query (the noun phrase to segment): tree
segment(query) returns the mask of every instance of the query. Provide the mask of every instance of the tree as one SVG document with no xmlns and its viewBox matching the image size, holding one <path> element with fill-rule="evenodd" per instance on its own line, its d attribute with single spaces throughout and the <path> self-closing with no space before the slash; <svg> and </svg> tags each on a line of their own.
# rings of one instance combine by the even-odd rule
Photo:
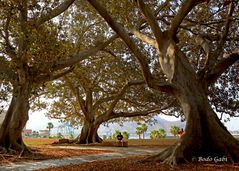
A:
<svg viewBox="0 0 239 171">
<path fill-rule="evenodd" d="M 158 139 L 159 137 L 159 131 L 155 130 L 152 130 L 150 133 L 150 138 L 153 139 Z"/>
<path fill-rule="evenodd" d="M 141 124 L 140 126 L 142 131 L 143 137 L 144 140 L 145 138 L 145 132 L 146 132 L 148 128 L 146 124 Z"/>
<path fill-rule="evenodd" d="M 103 140 L 107 140 L 107 136 L 105 135 L 103 135 L 102 138 Z"/>
<path fill-rule="evenodd" d="M 166 136 L 166 131 L 162 128 L 160 128 L 159 131 L 159 137 L 161 138 L 165 138 Z"/>
<path fill-rule="evenodd" d="M 150 138 L 152 139 L 156 139 L 165 138 L 166 136 L 166 131 L 162 128 L 158 129 L 160 130 L 152 130 L 150 133 Z"/>
<path fill-rule="evenodd" d="M 143 134 L 143 131 L 141 126 L 137 126 L 139 127 L 136 127 L 136 133 L 139 137 L 140 140 L 141 138 L 141 134 Z"/>
<path fill-rule="evenodd" d="M 63 133 L 58 132 L 56 136 L 56 138 L 61 139 L 65 137 L 61 134 Z"/>
<path fill-rule="evenodd" d="M 32 137 L 37 138 L 39 137 L 39 132 L 37 131 L 33 131 L 32 133 Z"/>
<path fill-rule="evenodd" d="M 175 97 L 181 105 L 186 121 L 186 126 L 185 133 L 174 146 L 168 148 L 159 154 L 148 158 L 148 160 L 158 160 L 171 165 L 175 165 L 183 162 L 192 161 L 192 157 L 226 156 L 231 163 L 239 161 L 239 141 L 235 139 L 221 122 L 211 105 L 215 98 L 211 97 L 216 87 L 222 85 L 230 90 L 238 90 L 227 84 L 238 82 L 238 67 L 239 51 L 235 41 L 238 37 L 238 22 L 236 18 L 238 17 L 238 3 L 231 1 L 226 5 L 221 1 L 207 3 L 203 3 L 206 1 L 187 0 L 178 2 L 164 1 L 160 2 L 152 0 L 146 3 L 142 0 L 131 2 L 135 5 L 131 12 L 132 19 L 132 23 L 122 23 L 122 20 L 113 18 L 98 0 L 87 0 L 98 12 L 125 43 L 140 63 L 145 80 L 150 87 L 165 92 Z M 141 51 L 142 47 L 135 39 L 136 37 L 148 44 L 143 47 L 145 51 L 149 50 L 148 45 L 155 49 L 153 52 L 157 53 L 159 60 L 159 66 L 165 77 L 160 79 L 152 75 L 146 54 Z M 229 105 L 232 111 L 239 110 L 234 108 L 238 103 L 238 95 L 231 93 L 229 97 L 234 97 L 237 99 L 230 99 L 233 105 Z M 127 30 L 130 25 L 135 28 Z M 216 88 L 221 90 L 218 93 L 224 89 Z M 133 33 L 134 37 L 130 37 Z M 199 44 L 195 45 L 196 41 Z"/>
<path fill-rule="evenodd" d="M 174 137 L 178 136 L 178 133 L 180 129 L 178 126 L 172 125 L 170 128 L 170 133 L 174 135 Z"/>
<path fill-rule="evenodd" d="M 72 140 L 74 139 L 74 135 L 72 133 L 69 135 L 69 139 Z"/>
<path fill-rule="evenodd" d="M 47 128 L 49 132 L 49 136 L 51 132 L 51 130 L 54 126 L 53 123 L 49 122 L 48 123 L 46 128 Z"/>
<path fill-rule="evenodd" d="M 101 144 L 102 140 L 98 135 L 97 130 L 101 124 L 107 124 L 107 122 L 120 122 L 123 117 L 134 118 L 132 117 L 140 116 L 144 117 L 150 114 L 155 114 L 160 111 L 167 109 L 169 105 L 165 105 L 166 103 L 159 100 L 165 98 L 164 94 L 158 94 L 145 87 L 142 79 L 141 73 L 131 69 L 133 68 L 137 69 L 135 66 L 135 62 L 126 63 L 125 59 L 118 58 L 113 53 L 102 53 L 96 56 L 91 57 L 85 62 L 83 61 L 77 65 L 72 73 L 68 74 L 68 76 L 58 81 L 46 86 L 48 90 L 47 97 L 54 99 L 54 103 L 51 105 L 51 109 L 48 113 L 49 116 L 55 118 L 63 119 L 68 122 L 70 122 L 77 126 L 82 125 L 81 132 L 74 142 L 77 143 L 83 144 L 88 143 L 93 143 L 97 142 Z M 136 118 L 141 120 L 144 118 Z"/>
<path fill-rule="evenodd" d="M 126 138 L 126 140 L 129 139 L 129 135 L 130 135 L 127 131 L 123 131 L 122 134 L 125 140 Z"/>
<path fill-rule="evenodd" d="M 0 144 L 3 148 L 15 150 L 19 152 L 27 150 L 27 148 L 22 139 L 22 131 L 28 119 L 28 113 L 30 106 L 29 99 L 34 98 L 39 90 L 44 88 L 44 83 L 58 78 L 72 71 L 74 64 L 85 59 L 89 56 L 104 48 L 118 36 L 113 37 L 106 42 L 97 44 L 90 49 L 81 49 L 76 45 L 78 41 L 76 37 L 71 39 L 67 36 L 69 32 L 64 30 L 70 28 L 65 25 L 69 19 L 69 15 L 64 15 L 58 20 L 52 20 L 70 8 L 74 2 L 74 0 L 68 0 L 55 2 L 47 1 L 21 1 L 5 1 L 0 3 L 1 18 L 0 19 L 1 50 L 0 61 L 0 78 L 11 85 L 12 98 L 6 114 L 6 116 L 0 129 Z"/>
</svg>

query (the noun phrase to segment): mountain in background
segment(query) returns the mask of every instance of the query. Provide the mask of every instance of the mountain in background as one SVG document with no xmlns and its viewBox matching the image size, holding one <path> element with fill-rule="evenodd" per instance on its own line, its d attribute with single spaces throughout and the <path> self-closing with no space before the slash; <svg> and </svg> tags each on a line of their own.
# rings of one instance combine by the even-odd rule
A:
<svg viewBox="0 0 239 171">
<path fill-rule="evenodd" d="M 122 125 L 124 126 L 121 126 L 118 124 L 117 123 L 113 124 L 109 124 L 109 126 L 108 127 L 101 125 L 98 131 L 98 134 L 102 136 L 103 135 L 109 136 L 111 135 L 117 130 L 122 131 L 120 132 L 127 131 L 130 135 L 130 137 L 138 137 L 135 132 L 136 132 L 136 127 L 138 127 L 138 126 L 137 122 L 126 122 Z M 152 125 L 148 125 L 148 129 L 146 133 L 146 137 L 148 137 L 151 131 L 154 130 L 159 130 L 157 129 L 162 128 L 166 131 L 167 135 L 171 135 L 170 132 L 170 127 L 173 125 L 175 125 L 181 128 L 185 128 L 186 122 L 176 121 L 170 121 L 163 119 L 159 117 L 156 117 L 157 122 L 156 123 Z"/>
</svg>

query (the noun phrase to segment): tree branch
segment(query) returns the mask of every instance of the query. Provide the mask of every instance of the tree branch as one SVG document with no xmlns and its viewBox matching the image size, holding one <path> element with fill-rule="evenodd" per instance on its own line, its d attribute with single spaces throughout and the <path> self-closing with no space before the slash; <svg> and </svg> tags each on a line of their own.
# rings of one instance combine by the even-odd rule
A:
<svg viewBox="0 0 239 171">
<path fill-rule="evenodd" d="M 6 80 L 4 79 L 9 80 L 16 80 L 17 75 L 16 74 L 9 66 L 8 62 L 3 59 L 2 61 L 1 59 L 1 55 L 0 57 L 0 79 L 3 80 L 1 79 Z"/>
<path fill-rule="evenodd" d="M 144 34 L 139 32 L 140 31 L 135 30 L 131 30 L 131 33 L 141 40 L 149 44 L 157 49 L 158 47 L 157 43 L 155 39 L 151 38 Z"/>
<path fill-rule="evenodd" d="M 149 7 L 146 7 L 148 6 L 144 4 L 143 0 L 137 0 L 137 3 L 140 9 L 144 15 L 146 20 L 148 23 L 150 25 L 155 37 L 156 37 L 157 42 L 159 43 L 163 36 L 163 34 L 159 26 L 158 25 L 157 20 L 153 13 L 152 12 Z"/>
<path fill-rule="evenodd" d="M 98 12 L 106 21 L 109 25 L 120 37 L 126 44 L 133 54 L 135 55 L 139 62 L 141 66 L 141 70 L 143 74 L 145 80 L 148 85 L 153 88 L 157 87 L 157 91 L 158 90 L 166 92 L 172 92 L 173 87 L 172 86 L 171 84 L 164 82 L 161 88 L 160 84 L 153 85 L 158 82 L 156 81 L 155 81 L 150 71 L 149 64 L 148 66 L 148 61 L 145 55 L 143 54 L 135 43 L 134 41 L 129 35 L 126 29 L 112 18 L 103 6 L 96 0 L 88 0 L 88 1 Z M 167 86 L 164 85 L 168 84 L 167 85 Z"/>
<path fill-rule="evenodd" d="M 88 115 L 87 116 L 87 118 L 90 114 L 91 116 L 93 101 L 93 97 L 92 90 L 91 89 L 87 89 L 85 95 L 86 93 L 86 97 L 85 104 Z"/>
<path fill-rule="evenodd" d="M 156 107 L 147 110 L 134 112 L 118 112 L 120 113 L 112 112 L 110 115 L 110 119 L 121 117 L 130 117 L 141 116 L 145 116 L 150 114 L 162 112 L 164 110 L 168 109 L 174 102 L 174 101 L 170 103 L 167 106 L 159 108 L 154 108 Z"/>
<path fill-rule="evenodd" d="M 229 6 L 227 18 L 225 24 L 225 29 L 221 36 L 221 37 L 217 50 L 216 49 L 215 53 L 211 54 L 206 62 L 205 70 L 210 70 L 211 67 L 213 67 L 217 58 L 222 55 L 224 45 L 227 39 L 228 33 L 229 33 L 229 29 L 231 21 L 231 19 L 234 9 L 233 1 L 231 1 Z"/>
<path fill-rule="evenodd" d="M 226 19 L 224 32 L 223 33 L 221 37 L 220 47 L 222 47 L 227 38 L 229 32 L 230 24 L 232 20 L 231 19 L 234 9 L 234 5 L 232 0 L 229 6 L 228 14 Z"/>
<path fill-rule="evenodd" d="M 82 51 L 77 54 L 74 55 L 68 59 L 57 62 L 53 67 L 55 71 L 56 70 L 71 66 L 85 59 L 90 56 L 95 54 L 99 51 L 103 49 L 111 43 L 117 38 L 118 38 L 118 35 L 113 35 L 111 38 L 103 43 L 100 43 L 93 47 L 87 50 Z"/>
<path fill-rule="evenodd" d="M 136 81 L 131 81 L 126 84 L 121 90 L 113 101 L 110 105 L 109 109 L 107 110 L 106 115 L 110 115 L 110 113 L 112 113 L 114 108 L 120 99 L 124 94 L 129 87 L 135 85 L 140 85 L 145 84 L 145 81 L 143 80 L 138 80 Z"/>
<path fill-rule="evenodd" d="M 77 100 L 84 115 L 87 116 L 87 111 L 86 107 L 85 102 L 81 96 L 80 95 L 78 87 L 75 87 L 71 81 L 68 77 L 64 77 L 64 78 L 67 83 L 73 94 L 75 94 Z"/>
<path fill-rule="evenodd" d="M 144 116 L 154 113 L 162 111 L 159 109 L 155 109 L 155 108 L 153 109 L 144 111 L 130 112 L 120 112 L 118 113 L 112 112 L 110 116 L 110 119 L 121 117 L 133 117 L 140 116 Z"/>
<path fill-rule="evenodd" d="M 224 59 L 223 59 L 215 65 L 213 69 L 206 75 L 206 80 L 209 86 L 210 85 L 211 85 L 215 83 L 217 79 L 221 76 L 221 74 L 227 70 L 230 66 L 239 61 L 239 49 L 230 54 L 226 55 Z"/>
<path fill-rule="evenodd" d="M 170 26 L 169 30 L 169 34 L 171 38 L 175 36 L 177 33 L 177 31 L 179 27 L 183 20 L 187 15 L 193 8 L 195 6 L 199 3 L 201 3 L 196 0 L 185 0 L 181 6 L 181 7 L 178 12 L 176 16 L 173 19 Z"/>
<path fill-rule="evenodd" d="M 74 67 L 70 67 L 69 69 L 65 69 L 65 70 L 61 72 L 56 74 L 52 73 L 47 74 L 45 75 L 41 75 L 38 77 L 34 78 L 36 83 L 46 82 L 47 81 L 51 81 L 59 78 L 63 76 L 64 76 L 72 71 L 73 71 Z"/>
<path fill-rule="evenodd" d="M 45 22 L 50 20 L 59 15 L 65 11 L 73 4 L 75 0 L 65 0 L 65 1 L 54 9 L 52 10 L 48 13 L 43 14 L 40 16 L 41 17 L 37 19 L 36 22 L 33 23 L 37 25 L 37 26 L 43 24 Z"/>
<path fill-rule="evenodd" d="M 11 18 L 11 11 L 9 11 L 9 15 L 7 16 L 6 23 L 4 26 L 4 30 L 3 28 L 4 34 L 1 32 L 0 31 L 0 35 L 4 38 L 6 46 L 6 51 L 9 56 L 13 59 L 16 58 L 16 50 L 11 44 L 9 38 L 9 30 L 8 32 Z"/>
<path fill-rule="evenodd" d="M 116 97 L 116 95 L 112 96 L 110 96 L 108 97 L 102 98 L 95 102 L 94 106 L 93 104 L 93 109 L 95 109 L 99 107 L 102 103 L 110 101 L 115 99 Z"/>
</svg>

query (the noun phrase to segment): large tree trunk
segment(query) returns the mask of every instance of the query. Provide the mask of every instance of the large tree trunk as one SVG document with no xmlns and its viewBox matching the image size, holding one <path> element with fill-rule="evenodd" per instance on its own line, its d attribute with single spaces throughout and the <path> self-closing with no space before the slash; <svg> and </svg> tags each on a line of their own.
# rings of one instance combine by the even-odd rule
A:
<svg viewBox="0 0 239 171">
<path fill-rule="evenodd" d="M 94 122 L 85 121 L 80 134 L 76 139 L 76 143 L 81 144 L 99 143 L 103 142 L 102 141 L 102 140 L 99 136 L 97 132 L 98 129 L 100 124 L 97 124 Z"/>
<path fill-rule="evenodd" d="M 207 82 L 204 80 L 199 78 L 187 60 L 185 55 L 177 47 L 174 42 L 170 41 L 163 43 L 162 54 L 160 57 L 160 63 L 163 70 L 166 74 L 169 80 L 174 86 L 174 90 L 173 94 L 178 100 L 183 110 L 186 120 L 186 128 L 184 134 L 175 145 L 165 150 L 161 153 L 148 159 L 153 160 L 159 160 L 171 165 L 175 165 L 179 163 L 186 162 L 196 161 L 200 162 L 209 160 L 209 161 L 213 162 L 220 159 L 226 162 L 239 162 L 239 141 L 231 135 L 224 125 L 220 121 L 216 114 L 211 107 L 207 95 Z"/>
<path fill-rule="evenodd" d="M 21 90 L 20 87 L 18 91 L 13 93 L 13 96 L 9 107 L 4 120 L 0 129 L 0 145 L 8 150 L 13 150 L 18 152 L 22 152 L 22 151 L 27 149 L 23 141 L 22 136 L 22 131 L 28 119 L 29 103 L 29 99 L 28 101 L 29 95 L 27 89 L 22 88 Z"/>
<path fill-rule="evenodd" d="M 202 87 L 199 82 L 195 81 L 192 79 L 188 85 L 183 87 L 176 96 L 178 99 L 183 109 L 187 122 L 186 126 L 185 133 L 179 140 L 175 145 L 165 150 L 161 153 L 155 156 L 148 158 L 150 161 L 153 160 L 162 161 L 165 163 L 172 165 L 176 165 L 176 164 L 189 161 L 198 162 L 206 161 L 217 162 L 221 159 L 224 162 L 239 162 L 239 141 L 232 136 L 226 128 L 220 121 L 216 114 L 212 109 L 207 98 L 205 91 Z"/>
</svg>

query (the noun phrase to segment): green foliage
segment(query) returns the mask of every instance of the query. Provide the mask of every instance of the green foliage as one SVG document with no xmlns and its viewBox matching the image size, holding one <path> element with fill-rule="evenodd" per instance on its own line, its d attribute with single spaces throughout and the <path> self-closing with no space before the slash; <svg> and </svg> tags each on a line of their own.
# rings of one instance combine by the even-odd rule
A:
<svg viewBox="0 0 239 171">
<path fill-rule="evenodd" d="M 69 135 L 69 139 L 72 140 L 74 139 L 74 135 L 72 133 Z"/>
<path fill-rule="evenodd" d="M 178 126 L 174 125 L 173 124 L 170 128 L 170 133 L 174 135 L 175 138 L 177 136 L 180 129 Z"/>
<path fill-rule="evenodd" d="M 139 139 L 141 139 L 141 135 L 143 132 L 141 127 L 139 126 L 137 127 L 136 128 L 136 133 L 139 137 Z"/>
<path fill-rule="evenodd" d="M 123 135 L 123 139 L 128 139 L 129 137 L 129 133 L 126 131 L 120 132 L 122 131 L 116 130 L 115 131 L 113 134 L 113 139 L 117 139 L 117 135 L 119 135 L 121 133 Z M 110 138 L 109 137 L 109 139 L 110 139 Z"/>
<path fill-rule="evenodd" d="M 136 134 L 139 135 L 139 140 L 141 138 L 140 136 L 142 133 L 143 137 L 144 140 L 144 134 L 147 130 L 148 128 L 146 124 L 144 124 L 146 123 L 142 124 L 137 127 L 136 128 Z"/>
<path fill-rule="evenodd" d="M 33 131 L 32 134 L 33 139 L 34 138 L 38 138 L 39 136 L 39 132 L 37 131 Z"/>
<path fill-rule="evenodd" d="M 104 134 L 102 137 L 103 140 L 106 140 L 107 138 L 106 134 L 105 136 Z"/>
<path fill-rule="evenodd" d="M 164 129 L 160 128 L 159 130 L 152 130 L 150 134 L 150 138 L 152 139 L 156 139 L 165 138 L 166 136 L 166 131 Z"/>
<path fill-rule="evenodd" d="M 150 133 L 150 139 L 159 139 L 159 131 L 155 130 L 152 130 Z"/>
<path fill-rule="evenodd" d="M 124 139 L 129 139 L 129 133 L 127 131 L 123 131 L 122 134 Z"/>
<path fill-rule="evenodd" d="M 117 134 L 118 136 L 120 132 L 121 133 L 119 130 L 115 130 L 114 134 L 113 132 L 113 137 L 111 138 L 116 139 L 117 139 Z"/>
<path fill-rule="evenodd" d="M 58 132 L 56 136 L 56 138 L 59 138 L 60 139 L 65 137 L 61 134 L 63 133 Z"/>
<path fill-rule="evenodd" d="M 159 131 L 160 138 L 165 138 L 166 136 L 166 131 L 162 128 L 160 128 Z"/>
<path fill-rule="evenodd" d="M 142 124 L 141 126 L 143 133 L 147 131 L 148 128 L 146 124 Z"/>
</svg>

